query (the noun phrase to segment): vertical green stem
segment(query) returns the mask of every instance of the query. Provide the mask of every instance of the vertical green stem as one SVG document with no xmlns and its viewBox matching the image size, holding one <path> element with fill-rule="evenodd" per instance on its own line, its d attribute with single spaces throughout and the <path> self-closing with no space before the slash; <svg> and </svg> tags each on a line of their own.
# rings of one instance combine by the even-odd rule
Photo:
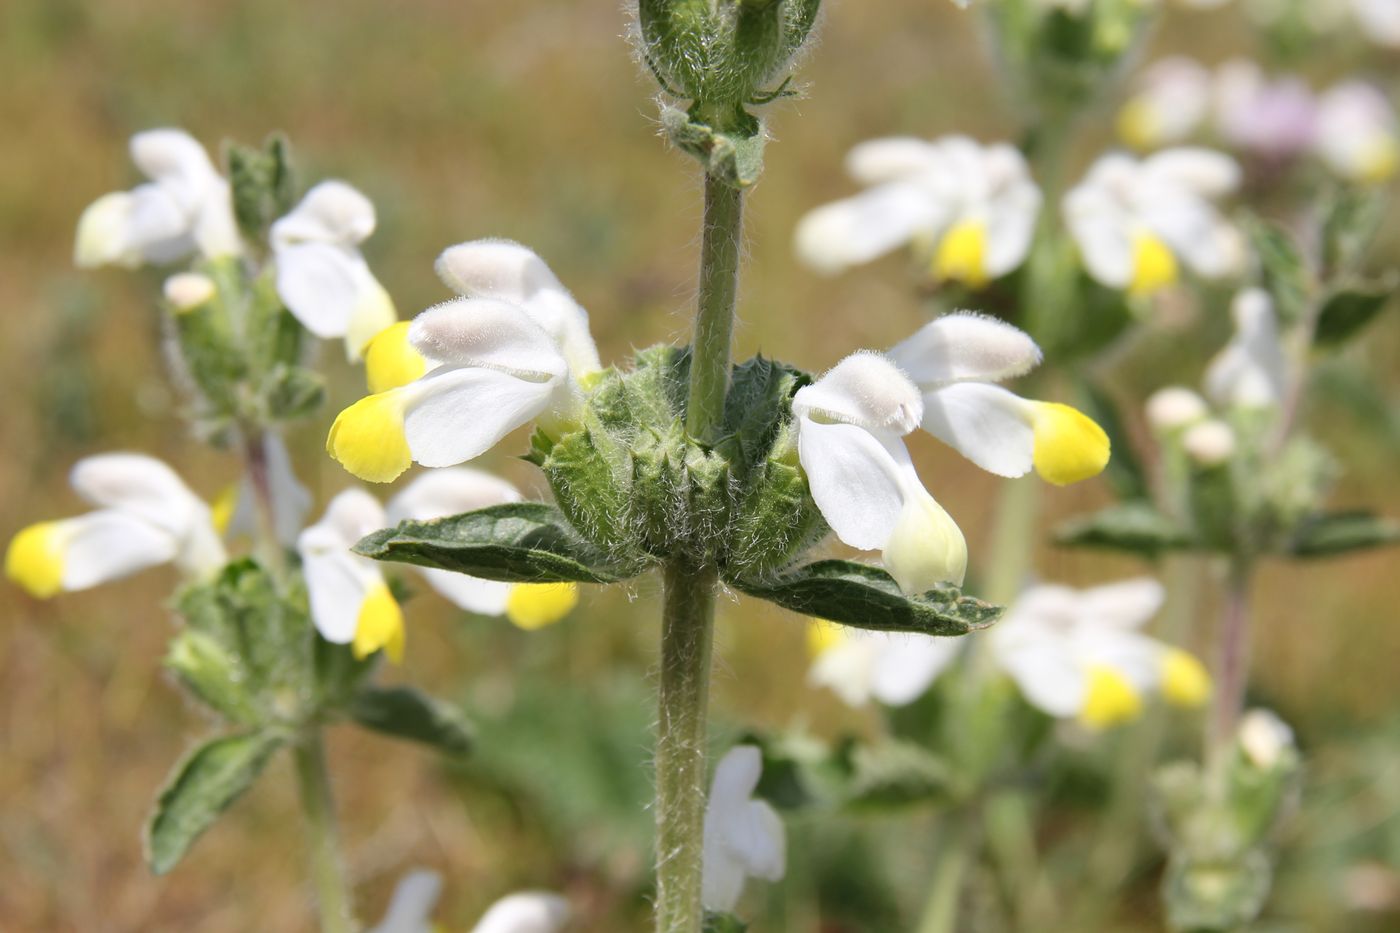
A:
<svg viewBox="0 0 1400 933">
<path fill-rule="evenodd" d="M 1237 556 L 1231 558 L 1227 571 L 1219 638 L 1213 714 L 1207 759 L 1220 759 L 1222 750 L 1228 748 L 1234 737 L 1243 709 L 1247 684 L 1250 629 L 1249 591 L 1252 580 L 1252 563 L 1248 558 Z"/>
<path fill-rule="evenodd" d="M 686 427 L 691 436 L 703 443 L 713 442 L 714 432 L 721 420 L 730 376 L 730 359 L 741 247 L 743 192 L 708 174 L 705 180 L 705 198 L 697 315 L 693 339 Z"/>
<path fill-rule="evenodd" d="M 666 566 L 664 575 L 665 599 L 662 628 L 658 732 L 656 750 L 656 789 L 657 933 L 700 933 L 703 921 L 701 897 L 706 768 L 707 717 L 716 579 L 714 571 L 675 561 Z"/>
<path fill-rule="evenodd" d="M 965 877 L 972 863 L 975 844 L 969 814 L 955 812 L 948 815 L 944 832 L 941 836 L 929 893 L 917 933 L 959 933 L 958 910 L 962 895 Z"/>
<path fill-rule="evenodd" d="M 286 559 L 276 528 L 276 509 L 272 493 L 266 444 L 266 433 L 261 427 L 250 425 L 242 428 L 245 464 L 253 493 L 255 518 L 257 529 L 256 541 L 260 559 L 276 581 L 283 582 L 286 570 Z"/>
<path fill-rule="evenodd" d="M 339 853 L 338 839 L 323 742 L 319 729 L 313 727 L 302 736 L 294 751 L 300 794 L 308 825 L 312 878 L 316 894 L 322 933 L 354 933 L 355 927 L 349 891 Z"/>
</svg>

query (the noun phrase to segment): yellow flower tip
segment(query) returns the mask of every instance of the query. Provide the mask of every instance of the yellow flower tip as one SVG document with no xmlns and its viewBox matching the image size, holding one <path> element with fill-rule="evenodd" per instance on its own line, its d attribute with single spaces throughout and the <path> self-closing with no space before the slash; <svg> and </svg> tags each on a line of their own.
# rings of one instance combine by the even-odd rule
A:
<svg viewBox="0 0 1400 933">
<path fill-rule="evenodd" d="M 1141 695 L 1121 673 L 1105 665 L 1094 665 L 1089 668 L 1086 698 L 1079 717 L 1082 724 L 1091 729 L 1100 730 L 1117 726 L 1137 718 L 1143 711 L 1143 701 Z"/>
<path fill-rule="evenodd" d="M 1128 102 L 1120 111 L 1117 118 L 1117 128 L 1119 136 L 1131 147 L 1140 151 L 1146 151 L 1154 148 L 1160 133 L 1160 121 L 1156 112 L 1149 103 L 1141 99 L 1136 99 Z"/>
<path fill-rule="evenodd" d="M 1147 296 L 1176 283 L 1180 277 L 1180 269 L 1176 258 L 1170 249 L 1160 238 L 1149 232 L 1139 232 L 1133 238 L 1133 274 L 1128 290 L 1132 296 Z"/>
<path fill-rule="evenodd" d="M 371 340 L 396 322 L 397 313 L 391 298 L 377 281 L 372 280 L 360 295 L 352 311 L 345 336 L 347 359 L 351 362 L 356 362 L 361 358 Z"/>
<path fill-rule="evenodd" d="M 578 586 L 571 582 L 517 584 L 512 587 L 507 598 L 506 614 L 508 619 L 518 627 L 525 630 L 535 630 L 558 622 L 574 609 L 579 600 Z"/>
<path fill-rule="evenodd" d="M 404 412 L 402 400 L 395 390 L 368 396 L 346 408 L 338 415 L 330 430 L 327 440 L 327 452 L 355 476 L 368 482 L 391 482 L 409 468 L 413 459 L 404 432 Z"/>
<path fill-rule="evenodd" d="M 405 385 L 422 377 L 427 370 L 426 359 L 409 343 L 408 336 L 411 321 L 400 321 L 382 330 L 368 342 L 365 353 L 366 377 L 370 393 L 377 394 Z"/>
<path fill-rule="evenodd" d="M 1369 184 L 1381 184 L 1392 178 L 1400 167 L 1400 143 L 1393 137 L 1386 136 L 1377 138 L 1365 147 L 1357 163 L 1357 176 L 1360 181 Z"/>
<path fill-rule="evenodd" d="M 13 538 L 6 553 L 5 564 L 5 575 L 36 598 L 49 598 L 61 591 L 64 568 L 63 542 L 59 522 L 43 522 L 26 527 Z"/>
<path fill-rule="evenodd" d="M 1164 656 L 1161 673 L 1161 689 L 1164 697 L 1171 705 L 1187 708 L 1197 708 L 1203 706 L 1210 697 L 1212 689 L 1211 679 L 1203 663 L 1193 655 L 1180 649 L 1171 649 Z"/>
<path fill-rule="evenodd" d="M 226 535 L 238 505 L 240 489 L 239 484 L 230 484 L 224 488 L 214 500 L 211 506 L 211 521 L 220 536 Z"/>
<path fill-rule="evenodd" d="M 986 225 L 982 220 L 966 219 L 954 225 L 943 237 L 936 250 L 932 266 L 933 275 L 941 280 L 959 280 L 974 288 L 983 288 L 989 281 L 985 260 L 987 249 L 987 234 Z"/>
<path fill-rule="evenodd" d="M 1073 407 L 1054 402 L 1036 402 L 1033 420 L 1033 464 L 1036 471 L 1043 479 L 1056 485 L 1067 485 L 1096 476 L 1107 466 L 1111 452 L 1111 444 L 1106 432 L 1094 421 Z"/>
<path fill-rule="evenodd" d="M 392 663 L 400 663 L 403 656 L 405 636 L 402 611 L 386 584 L 380 581 L 370 587 L 361 606 L 352 643 L 352 651 L 356 659 L 363 659 L 381 648 Z"/>
<path fill-rule="evenodd" d="M 809 657 L 815 659 L 843 643 L 847 640 L 848 636 L 842 626 L 823 620 L 814 618 L 809 621 L 806 631 L 806 640 Z"/>
</svg>

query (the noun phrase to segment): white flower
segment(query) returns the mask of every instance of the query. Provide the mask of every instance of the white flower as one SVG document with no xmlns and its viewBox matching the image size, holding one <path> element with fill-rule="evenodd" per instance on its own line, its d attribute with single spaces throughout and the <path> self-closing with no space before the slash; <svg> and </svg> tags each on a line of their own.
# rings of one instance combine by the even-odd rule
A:
<svg viewBox="0 0 1400 933">
<path fill-rule="evenodd" d="M 6 575 L 37 597 L 46 598 L 63 591 L 82 590 L 172 561 L 188 576 L 199 578 L 215 573 L 226 561 L 225 551 L 213 524 L 209 507 L 190 490 L 169 466 L 152 457 L 131 453 L 112 453 L 82 459 L 73 468 L 69 481 L 76 492 L 99 510 L 74 518 L 38 523 L 21 530 L 10 543 L 5 560 Z"/>
<path fill-rule="evenodd" d="M 871 187 L 861 194 L 817 208 L 802 219 L 796 231 L 796 252 L 809 266 L 830 274 L 872 260 L 910 242 L 931 253 L 933 273 L 940 279 L 956 279 L 978 288 L 1020 266 L 1028 252 L 1042 198 L 1019 151 L 1006 144 L 983 146 L 964 136 L 950 136 L 931 142 L 913 138 L 890 138 L 864 142 L 852 150 L 847 161 L 848 172 L 858 181 Z"/>
<path fill-rule="evenodd" d="M 864 351 L 852 355 L 793 397 L 799 455 L 814 501 L 839 538 L 852 547 L 882 551 L 886 568 L 905 592 L 920 593 L 942 582 L 961 583 L 966 567 L 966 544 L 958 527 L 921 484 L 902 438 L 920 425 L 991 473 L 1017 477 L 1034 469 L 1053 483 L 1075 482 L 1101 472 L 1108 459 L 1108 439 L 1095 423 L 1068 406 L 1026 400 L 990 383 L 1025 373 L 1040 361 L 1039 350 L 1026 334 L 1007 324 L 969 313 L 957 313 L 933 321 L 885 355 Z"/>
<path fill-rule="evenodd" d="M 1236 59 L 1221 65 L 1216 73 L 1214 91 L 1215 122 L 1218 133 L 1230 146 L 1248 153 L 1277 162 L 1293 158 L 1312 148 L 1317 128 L 1317 103 L 1308 85 L 1297 76 L 1285 76 L 1269 80 L 1257 64 L 1246 60 Z"/>
<path fill-rule="evenodd" d="M 716 767 L 705 814 L 702 880 L 702 902 L 707 910 L 724 913 L 732 912 L 748 877 L 779 881 L 786 871 L 786 848 L 784 830 L 780 817 L 766 801 L 752 798 L 762 772 L 762 758 L 759 748 L 740 744 L 726 753 Z"/>
<path fill-rule="evenodd" d="M 534 629 L 556 622 L 574 608 L 578 600 L 578 588 L 572 583 L 520 584 L 486 580 L 442 569 L 416 567 L 439 594 L 466 611 L 487 615 L 505 615 L 520 628 Z M 522 501 L 522 495 L 508 482 L 483 471 L 466 467 L 454 467 L 428 471 L 419 476 L 388 502 L 387 524 L 396 524 L 404 520 L 429 521 L 495 505 Z"/>
<path fill-rule="evenodd" d="M 445 302 L 418 315 L 406 331 L 407 342 L 424 360 L 422 377 L 366 397 L 340 413 L 331 430 L 327 450 L 352 473 L 365 480 L 387 483 L 415 463 L 436 467 L 455 465 L 479 456 L 513 430 L 541 418 L 552 426 L 575 419 L 582 398 L 578 380 L 600 369 L 597 352 L 588 331 L 587 316 L 537 255 L 521 245 L 500 241 L 478 241 L 447 249 L 437 263 L 440 277 L 465 297 Z M 401 351 L 388 354 L 402 363 Z"/>
<path fill-rule="evenodd" d="M 1240 233 L 1223 218 L 1212 202 L 1237 188 L 1240 170 L 1228 156 L 1202 149 L 1177 147 L 1139 161 L 1122 154 L 1105 155 L 1092 166 L 1085 179 L 1066 196 L 1062 209 L 1089 273 L 1105 286 L 1139 295 L 1148 295 L 1179 280 L 1181 263 L 1204 278 L 1222 278 L 1239 271 L 1245 252 Z"/>
<path fill-rule="evenodd" d="M 369 269 L 358 247 L 375 229 L 376 217 L 373 205 L 361 192 L 341 181 L 331 180 L 315 185 L 291 212 L 274 223 L 269 233 L 275 262 L 277 291 L 289 310 L 310 332 L 323 339 L 344 338 L 348 358 L 359 359 L 368 341 L 395 321 L 396 313 L 391 299 Z"/>
<path fill-rule="evenodd" d="M 1353 11 L 1365 35 L 1379 44 L 1395 47 L 1400 45 L 1400 3 L 1395 0 L 1351 0 Z"/>
<path fill-rule="evenodd" d="M 570 910 L 566 901 L 558 895 L 546 892 L 519 892 L 506 896 L 492 905 L 473 929 L 472 933 L 559 933 L 570 920 Z M 416 869 L 404 876 L 397 886 L 383 920 L 367 933 L 432 933 L 439 928 L 431 920 L 441 889 L 441 879 L 435 872 Z"/>
<path fill-rule="evenodd" d="M 1283 754 L 1295 745 L 1294 732 L 1283 720 L 1270 710 L 1257 708 L 1250 710 L 1243 715 L 1239 724 L 1237 736 L 1241 749 L 1252 764 L 1261 769 L 1266 770 L 1273 768 Z"/>
<path fill-rule="evenodd" d="M 1185 387 L 1173 386 L 1156 391 L 1147 401 L 1146 410 L 1148 422 L 1156 432 L 1165 434 L 1185 428 L 1206 418 L 1209 413 L 1208 405 L 1198 393 Z"/>
<path fill-rule="evenodd" d="M 1204 378 L 1205 393 L 1220 406 L 1241 408 L 1267 408 L 1279 405 L 1285 394 L 1288 375 L 1288 368 L 1281 342 L 1272 301 L 1267 292 L 1259 288 L 1250 288 L 1239 293 L 1232 303 L 1231 311 L 1235 326 L 1234 336 L 1208 366 Z"/>
<path fill-rule="evenodd" d="M 1159 60 L 1144 71 L 1138 80 L 1137 90 L 1118 113 L 1118 134 L 1133 148 L 1146 151 L 1183 142 L 1195 133 L 1205 120 L 1210 110 L 1212 95 L 1212 79 L 1209 70 L 1190 58 L 1175 56 Z"/>
<path fill-rule="evenodd" d="M 314 625 L 327 642 L 352 645 L 354 656 L 361 659 L 382 648 L 392 661 L 401 661 L 404 643 L 403 615 L 386 582 L 378 562 L 353 553 L 350 548 L 367 534 L 385 527 L 388 522 L 382 505 L 362 489 L 347 489 L 333 498 L 320 521 L 304 530 L 297 540 Z"/>
<path fill-rule="evenodd" d="M 1400 167 L 1400 132 L 1393 109 L 1383 94 L 1370 84 L 1355 81 L 1337 85 L 1321 96 L 1318 111 L 1316 146 L 1319 155 L 1332 170 L 1347 180 L 1375 184 L 1389 180 Z"/>
<path fill-rule="evenodd" d="M 233 214 L 229 186 L 216 170 L 202 146 L 188 134 L 178 129 L 156 129 L 133 135 L 130 144 L 131 159 L 151 181 L 129 191 L 106 194 L 87 208 L 79 220 L 74 263 L 83 268 L 115 264 L 128 267 L 175 262 L 197 251 L 208 259 L 241 254 L 242 248 Z"/>
<path fill-rule="evenodd" d="M 888 706 L 905 706 L 920 697 L 957 656 L 961 648 L 960 639 L 864 630 L 813 621 L 809 643 L 814 659 L 808 674 L 809 685 L 832 689 L 848 706 L 861 707 L 873 700 Z"/>
<path fill-rule="evenodd" d="M 1155 580 L 1142 578 L 1080 591 L 1057 585 L 1040 585 L 1028 589 L 989 634 L 995 658 L 1032 705 L 1057 718 L 1077 718 L 1090 728 L 1104 728 L 1135 718 L 1143 707 L 1143 694 L 1158 688 L 1171 700 L 1184 705 L 1199 705 L 1209 692 L 1209 680 L 1199 662 L 1188 654 L 1166 646 L 1137 631 L 1159 610 L 1166 593 Z"/>
</svg>

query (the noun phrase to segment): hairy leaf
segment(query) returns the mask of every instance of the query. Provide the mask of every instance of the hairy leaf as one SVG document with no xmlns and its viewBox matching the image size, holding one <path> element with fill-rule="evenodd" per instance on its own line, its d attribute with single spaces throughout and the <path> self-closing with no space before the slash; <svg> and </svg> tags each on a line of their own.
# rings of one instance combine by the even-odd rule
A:
<svg viewBox="0 0 1400 933">
<path fill-rule="evenodd" d="M 1194 543 L 1191 535 L 1170 518 L 1148 503 L 1139 501 L 1119 504 L 1066 522 L 1056 532 L 1055 539 L 1058 544 L 1071 547 L 1087 547 L 1123 551 L 1154 557 L 1165 551 L 1190 548 Z"/>
<path fill-rule="evenodd" d="M 360 690 L 351 701 L 348 712 L 357 723 L 369 729 L 402 739 L 429 744 L 449 755 L 464 755 L 472 748 L 473 731 L 468 721 L 458 708 L 407 687 L 385 688 L 368 687 Z"/>
<path fill-rule="evenodd" d="M 1315 558 L 1332 556 L 1354 551 L 1372 549 L 1400 543 L 1400 523 L 1363 511 L 1323 513 L 1306 521 L 1295 533 L 1288 545 L 1288 553 L 1299 558 Z"/>
<path fill-rule="evenodd" d="M 1383 283 L 1370 283 L 1340 290 L 1330 295 L 1324 303 L 1318 317 L 1314 340 L 1318 346 L 1335 346 L 1355 337 L 1383 311 L 1390 302 L 1395 292 L 1395 281 Z"/>
</svg>

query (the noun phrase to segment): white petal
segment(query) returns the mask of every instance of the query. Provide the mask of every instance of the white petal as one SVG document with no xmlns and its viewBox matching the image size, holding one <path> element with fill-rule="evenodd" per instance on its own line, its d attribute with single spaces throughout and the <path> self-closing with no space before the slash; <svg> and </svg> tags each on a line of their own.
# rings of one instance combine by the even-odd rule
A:
<svg viewBox="0 0 1400 933">
<path fill-rule="evenodd" d="M 1263 289 L 1253 288 L 1242 291 L 1231 305 L 1236 331 L 1230 342 L 1207 367 L 1204 382 L 1207 394 L 1219 404 L 1252 408 L 1276 406 L 1281 402 L 1286 392 L 1288 365 L 1284 356 L 1271 299 Z"/>
<path fill-rule="evenodd" d="M 438 275 L 450 288 L 468 298 L 492 298 L 521 306 L 540 327 L 554 339 L 576 377 L 602 369 L 596 347 L 590 334 L 587 314 L 538 255 L 523 245 L 507 240 L 480 240 L 460 244 L 443 251 L 436 264 Z"/>
<path fill-rule="evenodd" d="M 347 360 L 357 362 L 363 355 L 367 346 L 373 338 L 397 321 L 397 311 L 388 293 L 370 271 L 363 258 L 357 255 L 358 260 L 354 272 L 355 296 L 345 333 Z"/>
<path fill-rule="evenodd" d="M 327 180 L 314 186 L 291 212 L 273 224 L 269 236 L 275 248 L 302 242 L 319 242 L 344 246 L 355 246 L 372 234 L 376 225 L 375 209 L 369 199 L 351 185 L 339 180 Z"/>
<path fill-rule="evenodd" d="M 947 385 L 925 393 L 923 427 L 983 469 L 1000 476 L 1018 477 L 1030 472 L 1033 466 L 1034 432 L 1026 413 L 1026 402 L 1008 390 L 986 383 L 967 382 Z"/>
<path fill-rule="evenodd" d="M 708 910 L 732 911 L 747 875 L 777 881 L 785 872 L 785 836 L 781 820 L 766 801 L 751 799 L 761 774 L 762 760 L 758 747 L 741 745 L 730 750 L 717 765 L 705 816 L 702 899 Z"/>
<path fill-rule="evenodd" d="M 904 446 L 898 438 L 890 435 L 886 444 L 864 428 L 848 424 L 824 424 L 804 418 L 800 420 L 798 435 L 799 460 L 807 477 L 812 496 L 823 516 L 841 540 L 850 546 L 866 550 L 883 549 L 894 531 L 904 506 L 903 481 L 899 474 L 899 463 L 891 452 L 890 445 Z"/>
<path fill-rule="evenodd" d="M 866 705 L 871 697 L 874 662 L 882 644 L 876 637 L 885 633 L 850 629 L 843 632 L 839 642 L 823 651 L 814 659 L 808 673 L 807 682 L 814 687 L 824 687 L 833 691 L 846 705 L 857 708 Z"/>
<path fill-rule="evenodd" d="M 366 933 L 433 933 L 432 915 L 439 897 L 442 885 L 441 878 L 437 873 L 425 870 L 416 870 L 408 873 L 397 884 L 384 917 L 381 922 Z"/>
<path fill-rule="evenodd" d="M 1053 584 L 1039 584 L 1028 588 L 1016 599 L 996 628 L 1015 630 L 1022 626 L 1039 627 L 1058 633 L 1068 633 L 1078 621 L 1080 612 L 1080 593 L 1069 586 Z"/>
<path fill-rule="evenodd" d="M 1155 579 L 1144 577 L 1086 589 L 1079 594 L 1078 612 L 1080 620 L 1086 624 L 1131 629 L 1140 628 L 1162 608 L 1166 595 L 1164 587 Z"/>
<path fill-rule="evenodd" d="M 934 234 L 951 219 L 950 206 L 934 199 L 926 188 L 907 182 L 893 182 L 872 188 L 856 196 L 819 207 L 802 218 L 795 233 L 795 247 L 798 257 L 816 271 L 832 275 L 850 266 L 869 262 L 907 243 L 919 233 Z"/>
<path fill-rule="evenodd" d="M 1172 187 L 1144 189 L 1139 207 L 1141 221 L 1157 235 L 1196 273 L 1207 278 L 1219 278 L 1238 272 L 1244 258 L 1242 241 L 1239 233 L 1212 205 L 1191 194 Z"/>
<path fill-rule="evenodd" d="M 1041 352 L 1029 335 L 1007 323 L 994 318 L 968 312 L 957 312 L 937 318 L 888 351 L 886 355 L 920 387 L 926 389 L 945 383 L 968 380 L 999 381 L 1024 374 L 1040 363 Z"/>
<path fill-rule="evenodd" d="M 418 568 L 430 586 L 447 600 L 465 611 L 497 617 L 505 613 L 513 584 L 476 578 L 465 574 L 436 568 Z"/>
<path fill-rule="evenodd" d="M 924 694 L 940 674 L 950 665 L 960 652 L 962 641 L 956 638 L 917 635 L 899 636 L 885 635 L 886 641 L 876 656 L 871 678 L 872 695 L 882 703 L 891 706 L 901 706 L 912 702 Z"/>
<path fill-rule="evenodd" d="M 65 590 L 76 591 L 126 577 L 141 570 L 172 561 L 179 552 L 179 540 L 167 531 L 144 521 L 132 513 L 115 510 L 103 510 L 61 522 L 58 533 L 64 542 L 62 585 Z"/>
<path fill-rule="evenodd" d="M 569 922 L 571 912 L 567 901 L 561 896 L 546 892 L 521 892 L 509 895 L 492 905 L 473 929 L 471 933 L 559 933 Z"/>
<path fill-rule="evenodd" d="M 1208 149 L 1193 147 L 1180 147 L 1158 153 L 1143 160 L 1141 167 L 1144 184 L 1151 186 L 1166 184 L 1206 198 L 1219 198 L 1238 189 L 1242 176 L 1240 166 L 1227 155 Z"/>
<path fill-rule="evenodd" d="M 569 374 L 569 367 L 554 340 L 518 305 L 494 299 L 457 299 L 432 307 L 415 317 L 409 331 L 409 341 L 428 358 L 462 366 L 487 366 L 540 382 L 560 380 Z"/>
<path fill-rule="evenodd" d="M 1087 270 L 1099 282 L 1111 288 L 1126 288 L 1132 279 L 1134 271 L 1132 232 L 1133 220 L 1118 200 L 1103 186 L 1086 182 L 1070 191 L 1063 200 L 1063 214 L 1076 242 Z"/>
<path fill-rule="evenodd" d="M 845 358 L 815 382 L 799 390 L 792 400 L 792 410 L 797 417 L 858 425 L 873 430 L 891 431 L 902 435 L 910 432 L 918 425 L 922 414 L 922 402 L 918 389 L 890 358 L 871 351 L 860 351 Z"/>
<path fill-rule="evenodd" d="M 143 184 L 132 190 L 125 234 L 128 250 L 146 263 L 166 264 L 183 258 L 195 249 L 196 245 L 192 235 L 197 206 L 188 206 L 173 196 L 169 186 L 154 184 Z"/>
<path fill-rule="evenodd" d="M 1066 639 L 1050 637 L 1044 633 L 1022 627 L 1007 630 L 1000 626 L 992 630 L 997 662 L 1015 682 L 1029 703 L 1054 717 L 1065 718 L 1076 715 L 1084 702 L 1087 686 L 1084 672 L 1071 651 Z"/>
<path fill-rule="evenodd" d="M 1270 710 L 1259 708 L 1249 709 L 1242 717 L 1238 730 L 1238 740 L 1246 755 L 1255 766 L 1264 769 L 1272 768 L 1284 752 L 1295 744 L 1294 732 L 1283 720 Z"/>
<path fill-rule="evenodd" d="M 1034 183 L 1028 179 L 1011 185 L 995 197 L 986 207 L 987 231 L 987 250 L 985 260 L 987 274 L 993 278 L 1002 276 L 1020 266 L 1029 253 L 1042 201 L 1042 195 Z"/>
<path fill-rule="evenodd" d="M 189 134 L 182 130 L 170 128 L 162 128 L 135 134 L 130 141 L 130 151 L 132 160 L 140 170 L 150 178 L 163 184 L 175 186 L 193 195 L 201 190 L 217 173 L 203 146 Z"/>
<path fill-rule="evenodd" d="M 1132 631 L 1118 631 L 1085 625 L 1076 630 L 1073 637 L 1071 650 L 1077 654 L 1083 665 L 1107 667 L 1121 675 L 1141 693 L 1156 689 L 1159 683 L 1166 647 L 1160 642 Z"/>
<path fill-rule="evenodd" d="M 79 220 L 74 253 L 74 263 L 80 268 L 92 268 L 108 265 L 134 267 L 140 264 L 142 257 L 132 244 L 129 233 L 131 216 L 134 204 L 133 195 L 128 192 L 113 192 L 99 198 L 85 209 Z"/>
<path fill-rule="evenodd" d="M 845 162 L 846 169 L 852 178 L 864 185 L 873 185 L 936 171 L 942 166 L 943 161 L 937 147 L 922 139 L 914 137 L 893 137 L 866 141 L 859 144 L 850 151 Z"/>
<path fill-rule="evenodd" d="M 346 335 L 360 293 L 359 268 L 364 264 L 357 252 L 338 245 L 309 241 L 281 246 L 275 251 L 277 291 L 288 309 L 306 329 L 323 340 Z"/>
<path fill-rule="evenodd" d="M 442 366 L 402 390 L 409 394 L 404 419 L 404 435 L 414 461 L 428 467 L 448 467 L 465 462 L 483 454 L 508 434 L 554 408 L 561 391 L 568 389 L 562 379 L 543 382 L 520 378 L 510 372 L 487 368 Z"/>
<path fill-rule="evenodd" d="M 243 254 L 243 245 L 233 210 L 231 188 L 221 177 L 211 182 L 199 207 L 192 232 L 192 237 L 200 252 L 205 257 L 215 259 L 226 256 L 235 256 Z"/>
<path fill-rule="evenodd" d="M 297 541 L 307 587 L 313 621 L 324 638 L 335 643 L 348 643 L 353 639 L 361 607 L 369 586 L 382 581 L 382 573 L 375 562 L 352 553 L 349 548 L 366 534 L 386 526 L 383 509 L 374 498 L 361 489 L 348 489 L 332 499 L 322 519 L 302 532 Z"/>
<path fill-rule="evenodd" d="M 1319 104 L 1316 143 L 1317 151 L 1333 170 L 1344 177 L 1365 181 L 1383 180 L 1394 172 L 1396 148 L 1400 141 L 1397 137 L 1396 117 L 1388 99 L 1376 88 L 1361 81 L 1349 81 L 1334 87 L 1321 97 Z"/>
<path fill-rule="evenodd" d="M 423 472 L 391 499 L 387 507 L 388 520 L 394 524 L 407 519 L 424 521 L 458 514 L 500 504 L 518 502 L 523 498 L 518 490 L 508 482 L 485 471 L 468 467 L 452 467 Z"/>
<path fill-rule="evenodd" d="M 128 513 L 151 525 L 164 530 L 176 538 L 185 536 L 199 517 L 203 504 L 168 465 L 154 457 L 132 453 L 110 453 L 85 458 L 74 465 L 70 474 L 70 484 L 79 495 L 95 505 Z"/>
</svg>

